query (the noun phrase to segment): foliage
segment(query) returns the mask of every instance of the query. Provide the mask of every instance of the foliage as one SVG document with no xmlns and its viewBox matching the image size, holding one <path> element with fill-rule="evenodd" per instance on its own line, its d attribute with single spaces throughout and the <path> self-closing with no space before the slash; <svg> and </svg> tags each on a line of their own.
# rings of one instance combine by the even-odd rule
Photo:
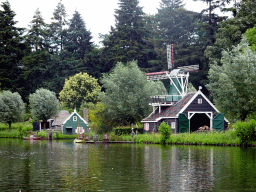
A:
<svg viewBox="0 0 256 192">
<path fill-rule="evenodd" d="M 94 130 L 99 134 L 101 134 L 106 133 L 111 131 L 113 126 L 115 125 L 115 122 L 110 119 L 108 115 L 106 115 L 106 108 L 104 104 L 100 102 L 97 102 L 96 105 L 90 105 L 89 108 L 89 112 L 88 116 L 89 122 L 89 127 L 93 129 Z"/>
<path fill-rule="evenodd" d="M 187 92 L 196 92 L 197 91 L 195 87 L 193 86 L 191 82 L 188 83 Z"/>
<path fill-rule="evenodd" d="M 11 126 L 12 122 L 22 121 L 25 113 L 25 105 L 22 100 L 21 96 L 17 92 L 13 93 L 9 91 L 4 91 L 0 93 L 0 121 L 3 122 L 8 123 L 9 125 L 9 131 L 11 130 Z"/>
<path fill-rule="evenodd" d="M 20 136 L 20 134 L 18 130 L 16 129 L 14 130 L 8 131 L 4 130 L 6 131 L 0 131 L 0 138 L 19 138 Z"/>
<path fill-rule="evenodd" d="M 50 52 L 57 54 L 63 50 L 64 36 L 64 28 L 68 23 L 67 19 L 65 18 L 68 16 L 66 12 L 64 4 L 61 3 L 61 0 L 60 1 L 57 6 L 53 13 L 52 22 L 50 25 L 50 30 L 49 28 L 51 39 L 51 47 L 52 51 Z"/>
<path fill-rule="evenodd" d="M 76 60 L 80 60 L 79 59 L 83 60 L 85 56 L 85 54 L 91 52 L 92 47 L 92 43 L 90 42 L 92 38 L 91 36 L 91 32 L 86 30 L 84 21 L 83 20 L 80 13 L 76 10 L 72 18 L 69 23 L 69 27 L 65 32 L 65 42 L 64 40 L 65 57 L 72 57 Z"/>
<path fill-rule="evenodd" d="M 104 46 L 102 57 L 107 68 L 107 73 L 111 69 L 116 62 L 123 62 L 125 63 L 129 61 L 136 60 L 138 61 L 138 65 L 143 68 L 147 68 L 147 59 L 148 49 L 144 40 L 145 36 L 145 31 L 143 19 L 144 14 L 138 0 L 119 0 L 119 8 L 115 10 L 115 23 L 116 21 L 115 27 L 111 27 L 110 35 L 106 38 L 105 38 L 103 42 Z"/>
<path fill-rule="evenodd" d="M 109 140 L 112 141 L 132 141 L 132 139 L 131 135 L 117 135 L 112 132 L 109 136 Z"/>
<path fill-rule="evenodd" d="M 255 111 L 256 104 L 254 95 L 256 94 L 256 78 L 255 74 L 256 68 L 256 57 L 255 53 L 251 50 L 245 38 L 244 37 L 240 44 L 235 47 L 230 51 L 225 51 L 222 53 L 223 55 L 221 60 L 222 66 L 218 66 L 217 64 L 211 65 L 209 72 L 209 77 L 210 83 L 206 86 L 210 91 L 216 105 L 219 109 L 221 111 L 231 118 L 235 119 L 238 118 L 244 120 L 250 114 Z"/>
<path fill-rule="evenodd" d="M 161 135 L 161 142 L 162 144 L 166 144 L 169 139 L 172 132 L 171 129 L 171 127 L 163 121 L 160 125 L 158 131 L 159 129 L 159 131 Z"/>
<path fill-rule="evenodd" d="M 119 62 L 112 71 L 108 74 L 104 74 L 101 82 L 105 89 L 105 93 L 100 96 L 104 105 L 106 106 L 106 113 L 109 117 L 111 119 L 117 122 L 121 125 L 129 125 L 134 124 L 149 114 L 150 110 L 149 105 L 148 107 L 149 96 L 153 95 L 157 95 L 158 89 L 154 88 L 155 83 L 146 81 L 146 74 L 141 71 L 137 65 L 135 61 L 129 62 L 125 65 L 123 63 Z"/>
<path fill-rule="evenodd" d="M 131 127 L 130 126 L 128 127 L 117 127 L 113 128 L 114 133 L 117 135 L 123 135 L 127 134 L 128 135 L 132 133 L 132 129 L 131 131 L 132 127 L 135 134 L 136 134 L 136 131 L 138 131 L 138 133 L 143 134 L 143 127 L 135 127 L 137 126 Z"/>
<path fill-rule="evenodd" d="M 40 88 L 34 93 L 29 95 L 29 99 L 31 111 L 31 113 L 34 119 L 41 120 L 43 120 L 45 123 L 49 118 L 53 117 L 56 117 L 60 110 L 60 103 L 58 99 L 56 97 L 55 93 L 50 91 L 46 89 Z"/>
<path fill-rule="evenodd" d="M 237 135 L 240 139 L 242 144 L 246 144 L 251 141 L 253 141 L 255 140 L 256 126 L 256 120 L 252 119 L 247 123 L 245 122 L 237 122 L 235 126 L 235 130 Z"/>
<path fill-rule="evenodd" d="M 235 131 L 231 130 L 223 132 L 218 132 L 214 131 L 207 133 L 188 133 L 176 134 L 172 134 L 169 141 L 167 141 L 168 143 L 179 144 L 194 144 L 213 145 L 239 145 L 240 143 L 240 139 L 236 136 Z"/>
<path fill-rule="evenodd" d="M 245 33 L 245 35 L 250 45 L 252 50 L 255 52 L 256 52 L 256 27 L 252 27 L 254 28 L 247 29 Z"/>
<path fill-rule="evenodd" d="M 23 138 L 23 136 L 28 136 L 29 135 L 29 131 L 32 131 L 32 127 L 28 126 L 21 126 L 21 124 L 18 128 L 19 134 L 19 138 Z"/>
<path fill-rule="evenodd" d="M 159 133 L 155 133 L 153 134 L 139 134 L 139 135 L 134 137 L 134 141 L 137 143 L 149 143 L 160 144 L 161 142 L 161 135 Z"/>
<path fill-rule="evenodd" d="M 13 91 L 21 91 L 22 86 L 23 88 L 22 70 L 20 67 L 20 62 L 22 58 L 27 51 L 27 45 L 24 41 L 24 38 L 22 36 L 24 29 L 15 27 L 17 22 L 13 20 L 16 14 L 11 9 L 10 3 L 7 1 L 1 3 L 0 18 L 0 67 L 1 65 L 0 75 L 1 87 L 6 90 L 7 89 Z"/>
<path fill-rule="evenodd" d="M 39 7 L 35 12 L 33 19 L 30 23 L 27 35 L 26 34 L 26 39 L 33 51 L 44 50 L 48 49 L 49 47 L 49 43 L 47 29 L 47 24 L 45 23 L 40 11 L 39 12 Z"/>
<path fill-rule="evenodd" d="M 60 93 L 60 99 L 64 107 L 72 108 L 76 108 L 75 107 L 79 109 L 82 104 L 84 103 L 91 102 L 96 103 L 98 100 L 98 95 L 101 90 L 101 88 L 98 83 L 97 80 L 86 73 L 79 73 L 65 80 L 65 83 L 63 89 Z"/>
</svg>

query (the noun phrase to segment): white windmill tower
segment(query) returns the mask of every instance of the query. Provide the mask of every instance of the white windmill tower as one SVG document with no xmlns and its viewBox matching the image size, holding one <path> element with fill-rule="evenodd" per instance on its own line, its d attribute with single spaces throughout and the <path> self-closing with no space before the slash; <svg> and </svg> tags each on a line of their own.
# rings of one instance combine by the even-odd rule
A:
<svg viewBox="0 0 256 192">
<path fill-rule="evenodd" d="M 187 89 L 188 83 L 189 73 L 194 72 L 198 72 L 199 68 L 199 65 L 194 65 L 179 67 L 176 68 L 178 69 L 174 69 L 174 68 L 173 45 L 167 45 L 167 54 L 168 70 L 170 71 L 155 72 L 151 73 L 147 73 L 147 80 L 154 81 L 164 79 L 170 79 L 170 86 L 169 90 L 168 95 L 164 95 L 152 96 L 149 104 L 155 107 L 156 106 L 165 106 L 172 105 L 178 101 L 187 94 Z"/>
</svg>

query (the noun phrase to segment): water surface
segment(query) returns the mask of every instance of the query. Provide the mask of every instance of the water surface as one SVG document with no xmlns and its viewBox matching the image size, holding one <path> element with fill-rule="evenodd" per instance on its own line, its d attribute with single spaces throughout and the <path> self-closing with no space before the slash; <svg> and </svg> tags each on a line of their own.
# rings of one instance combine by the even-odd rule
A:
<svg viewBox="0 0 256 192">
<path fill-rule="evenodd" d="M 255 180 L 256 170 L 256 148 L 221 147 L 205 146 L 169 146 L 134 144 L 76 144 L 72 141 L 24 141 L 16 139 L 0 139 L 0 191 L 256 191 L 256 184 Z"/>
</svg>

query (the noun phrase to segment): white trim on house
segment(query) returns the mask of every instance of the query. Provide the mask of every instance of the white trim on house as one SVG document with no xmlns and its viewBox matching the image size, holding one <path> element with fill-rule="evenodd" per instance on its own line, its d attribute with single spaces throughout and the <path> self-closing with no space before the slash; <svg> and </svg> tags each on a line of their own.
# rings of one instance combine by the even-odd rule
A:
<svg viewBox="0 0 256 192">
<path fill-rule="evenodd" d="M 205 99 L 216 112 L 220 113 L 220 112 L 211 102 L 201 91 L 200 88 L 197 92 L 187 103 L 178 113 L 179 115 L 179 113 L 183 113 L 186 109 L 194 100 L 199 94 Z M 224 116 L 225 122 L 226 120 L 229 124 L 229 122 Z"/>
<path fill-rule="evenodd" d="M 206 115 L 210 120 L 210 130 L 212 130 L 213 122 L 212 123 L 213 119 L 213 112 L 209 112 L 203 111 L 205 112 L 201 111 L 190 111 L 188 112 L 189 126 L 189 132 L 190 130 L 190 122 L 191 124 L 190 119 L 196 114 L 206 114 Z"/>
<path fill-rule="evenodd" d="M 63 122 L 63 126 L 75 113 L 85 124 L 87 124 L 88 127 L 88 123 L 76 112 L 76 109 L 75 111 L 71 113 L 71 115 Z"/>
<path fill-rule="evenodd" d="M 164 119 L 175 119 L 179 117 L 176 116 L 174 117 L 160 117 L 158 118 L 154 121 L 140 121 L 143 123 L 148 123 L 153 122 L 151 123 L 155 122 L 154 123 L 159 122 L 159 120 Z"/>
</svg>

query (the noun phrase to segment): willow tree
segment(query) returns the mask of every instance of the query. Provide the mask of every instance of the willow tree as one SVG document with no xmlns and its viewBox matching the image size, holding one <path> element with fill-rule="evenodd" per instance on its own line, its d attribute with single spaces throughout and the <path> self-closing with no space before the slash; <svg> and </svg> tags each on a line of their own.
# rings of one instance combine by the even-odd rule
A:
<svg viewBox="0 0 256 192">
<path fill-rule="evenodd" d="M 29 95 L 29 100 L 31 111 L 31 113 L 34 118 L 38 120 L 42 120 L 44 123 L 44 128 L 46 128 L 46 123 L 49 118 L 57 116 L 60 110 L 60 103 L 58 99 L 57 98 L 55 93 L 46 89 L 40 88 L 41 89 L 37 89 L 35 93 Z"/>
<path fill-rule="evenodd" d="M 210 91 L 216 105 L 221 111 L 231 118 L 245 120 L 247 116 L 251 114 L 255 111 L 256 105 L 255 94 L 256 96 L 256 57 L 255 52 L 251 50 L 245 37 L 236 47 L 229 51 L 222 51 L 221 66 L 214 64 L 210 66 L 209 75 L 209 79 L 210 83 L 206 86 Z"/>
<path fill-rule="evenodd" d="M 105 90 L 105 94 L 100 95 L 102 101 L 106 108 L 105 111 L 110 119 L 114 120 L 120 124 L 125 125 L 129 125 L 137 122 L 141 120 L 149 114 L 150 108 L 148 104 L 149 96 L 156 95 L 163 95 L 167 93 L 167 92 L 164 86 L 161 82 L 156 83 L 147 81 L 146 74 L 142 72 L 135 61 L 133 61 L 126 64 L 119 62 L 112 71 L 108 74 L 103 75 L 101 82 Z"/>
<path fill-rule="evenodd" d="M 12 122 L 22 121 L 25 113 L 25 105 L 19 93 L 15 92 L 13 93 L 9 91 L 4 91 L 0 93 L 0 121 L 6 123 L 8 123 L 9 127 L 9 131 L 11 130 L 11 126 Z"/>
</svg>

